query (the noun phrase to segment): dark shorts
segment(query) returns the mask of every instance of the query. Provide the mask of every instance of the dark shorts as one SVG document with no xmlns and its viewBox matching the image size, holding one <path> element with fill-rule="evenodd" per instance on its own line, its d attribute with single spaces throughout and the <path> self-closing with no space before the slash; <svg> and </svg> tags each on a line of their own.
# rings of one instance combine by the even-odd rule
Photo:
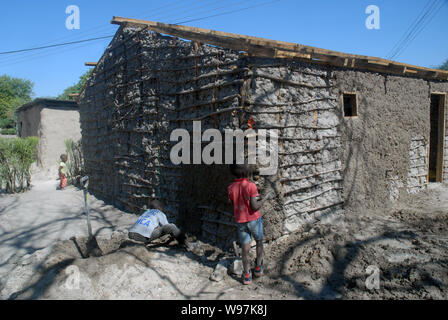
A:
<svg viewBox="0 0 448 320">
<path fill-rule="evenodd" d="M 237 223 L 238 237 L 241 245 L 250 243 L 251 239 L 251 235 L 257 241 L 262 240 L 263 238 L 263 219 L 260 217 L 259 219 L 255 220 L 245 223 Z"/>
<path fill-rule="evenodd" d="M 149 238 L 143 236 L 138 233 L 133 232 L 129 232 L 128 235 L 129 238 L 136 241 L 146 243 L 150 242 Z"/>
<path fill-rule="evenodd" d="M 173 224 L 166 224 L 166 225 L 159 227 L 155 228 L 152 233 L 150 238 L 145 237 L 142 235 L 138 233 L 134 232 L 129 232 L 128 235 L 129 238 L 139 242 L 148 243 L 166 234 L 170 234 L 176 238 L 177 238 L 181 235 L 181 231 L 177 228 L 177 226 Z"/>
</svg>

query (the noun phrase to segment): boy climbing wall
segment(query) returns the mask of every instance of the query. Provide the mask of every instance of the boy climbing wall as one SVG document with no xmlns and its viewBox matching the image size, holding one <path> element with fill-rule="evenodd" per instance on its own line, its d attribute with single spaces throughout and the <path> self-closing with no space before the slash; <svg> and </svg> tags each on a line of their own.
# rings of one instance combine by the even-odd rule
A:
<svg viewBox="0 0 448 320">
<path fill-rule="evenodd" d="M 257 187 L 254 183 L 249 181 L 247 177 L 249 172 L 248 166 L 244 165 L 232 164 L 230 167 L 231 173 L 235 176 L 235 180 L 228 188 L 228 196 L 233 205 L 234 211 L 234 219 L 237 225 L 238 235 L 239 241 L 242 248 L 243 274 L 243 284 L 250 284 L 252 280 L 252 273 L 250 269 L 249 255 L 251 238 L 252 236 L 256 241 L 256 250 L 257 256 L 254 274 L 257 278 L 263 275 L 263 220 L 259 211 L 265 201 L 273 198 L 273 194 L 271 191 L 264 199 L 260 199 Z"/>
</svg>

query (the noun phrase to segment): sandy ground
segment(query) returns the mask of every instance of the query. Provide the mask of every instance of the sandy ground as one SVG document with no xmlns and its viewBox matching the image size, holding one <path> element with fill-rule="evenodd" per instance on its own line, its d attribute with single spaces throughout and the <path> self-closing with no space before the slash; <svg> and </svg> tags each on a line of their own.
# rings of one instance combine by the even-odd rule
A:
<svg viewBox="0 0 448 320">
<path fill-rule="evenodd" d="M 136 216 L 124 213 L 90 196 L 89 202 L 92 209 L 93 228 L 104 255 L 100 257 L 86 257 L 86 237 L 87 231 L 81 191 L 73 187 L 63 191 L 56 191 L 57 180 L 35 180 L 31 191 L 16 195 L 0 195 L 0 299 L 448 299 L 448 187 L 436 184 L 430 186 L 429 190 L 398 203 L 390 210 L 347 213 L 345 223 L 337 225 L 317 225 L 305 227 L 291 236 L 266 244 L 265 276 L 254 280 L 250 286 L 241 285 L 239 277 L 220 265 L 229 266 L 235 259 L 234 252 L 227 253 L 192 238 L 189 250 L 178 246 L 176 241 L 167 236 L 146 247 L 128 240 L 126 235 Z M 215 269 L 218 276 L 218 281 L 209 280 Z M 218 270 L 224 270 L 220 278 Z"/>
</svg>

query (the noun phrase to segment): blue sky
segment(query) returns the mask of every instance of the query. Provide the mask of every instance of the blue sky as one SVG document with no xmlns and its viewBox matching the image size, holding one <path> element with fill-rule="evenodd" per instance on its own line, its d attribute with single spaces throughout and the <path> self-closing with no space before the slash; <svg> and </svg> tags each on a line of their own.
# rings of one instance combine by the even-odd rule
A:
<svg viewBox="0 0 448 320">
<path fill-rule="evenodd" d="M 114 34 L 118 26 L 109 24 L 113 15 L 172 23 L 199 18 L 252 6 L 258 6 L 243 11 L 185 23 L 186 25 L 304 44 L 343 52 L 387 58 L 390 51 L 430 0 L 316 0 L 312 1 L 298 0 L 279 0 L 272 2 L 268 0 L 97 0 L 35 0 L 2 1 L 0 8 L 0 52 L 92 38 Z M 98 61 L 110 40 L 105 39 L 75 45 L 0 56 L 0 73 L 33 81 L 35 97 L 46 96 L 57 96 L 67 87 L 74 84 L 87 69 L 83 63 L 87 61 Z M 448 58 L 448 0 L 438 0 L 446 2 L 443 6 L 403 53 L 394 60 L 421 66 L 432 67 L 438 66 Z M 64 24 L 68 16 L 65 8 L 70 5 L 77 5 L 80 10 L 80 30 L 68 30 Z M 365 21 L 369 15 L 365 13 L 367 5 L 376 5 L 380 10 L 380 30 L 370 30 L 366 28 Z"/>
</svg>

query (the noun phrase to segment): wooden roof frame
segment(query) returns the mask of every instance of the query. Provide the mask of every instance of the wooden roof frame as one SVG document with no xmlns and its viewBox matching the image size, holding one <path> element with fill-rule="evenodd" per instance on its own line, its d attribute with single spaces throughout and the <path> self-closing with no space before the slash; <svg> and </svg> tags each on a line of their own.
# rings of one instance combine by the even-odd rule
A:
<svg viewBox="0 0 448 320">
<path fill-rule="evenodd" d="M 428 68 L 397 62 L 380 58 L 360 55 L 351 54 L 292 43 L 230 33 L 200 28 L 127 18 L 114 16 L 111 23 L 121 25 L 133 25 L 143 27 L 152 31 L 186 39 L 230 49 L 247 52 L 248 55 L 253 56 L 272 58 L 280 58 L 304 60 L 312 63 L 333 65 L 339 67 L 367 70 L 375 72 L 403 75 L 410 75 L 429 80 L 448 80 L 448 71 Z"/>
</svg>

